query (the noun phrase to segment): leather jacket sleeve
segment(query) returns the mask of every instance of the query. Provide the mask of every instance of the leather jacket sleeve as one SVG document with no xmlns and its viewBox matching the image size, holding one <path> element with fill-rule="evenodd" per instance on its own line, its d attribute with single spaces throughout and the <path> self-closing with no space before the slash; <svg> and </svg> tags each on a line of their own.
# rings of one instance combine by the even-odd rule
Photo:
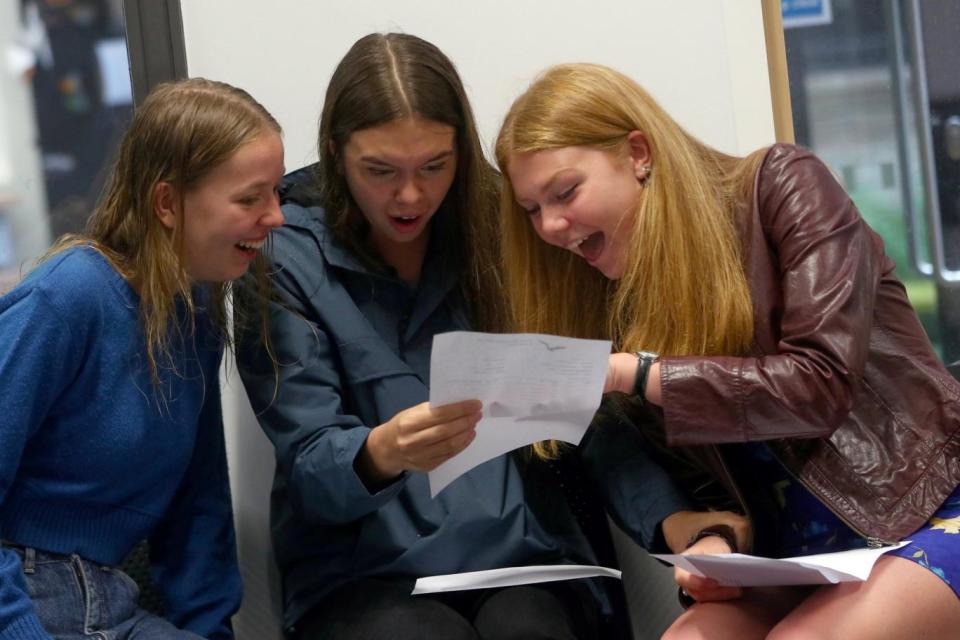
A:
<svg viewBox="0 0 960 640">
<path fill-rule="evenodd" d="M 770 289 L 782 300 L 770 317 L 755 317 L 755 338 L 759 330 L 770 332 L 775 349 L 757 349 L 747 357 L 663 357 L 661 379 L 666 435 L 670 445 L 716 443 L 783 438 L 828 437 L 850 411 L 857 386 L 861 384 L 867 358 L 878 286 L 884 273 L 892 269 L 892 262 L 885 258 L 880 238 L 869 228 L 845 192 L 822 162 L 804 149 L 779 144 L 771 149 L 759 170 L 752 224 L 745 225 L 763 236 L 759 253 L 749 237 L 745 238 L 747 270 L 753 297 L 759 295 L 751 265 L 766 250 L 777 280 Z"/>
</svg>

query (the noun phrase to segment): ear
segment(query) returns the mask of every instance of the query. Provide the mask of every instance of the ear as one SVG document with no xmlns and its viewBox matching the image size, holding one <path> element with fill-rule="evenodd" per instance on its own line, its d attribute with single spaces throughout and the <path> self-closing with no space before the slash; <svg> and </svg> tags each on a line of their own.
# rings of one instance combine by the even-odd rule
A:
<svg viewBox="0 0 960 640">
<path fill-rule="evenodd" d="M 153 199 L 153 208 L 155 213 L 163 225 L 170 229 L 175 229 L 178 217 L 177 212 L 179 208 L 179 201 L 177 196 L 177 192 L 169 182 L 161 181 L 156 184 L 154 188 Z"/>
<path fill-rule="evenodd" d="M 633 169 L 638 181 L 644 183 L 648 177 L 650 172 L 652 159 L 649 145 L 645 137 L 640 131 L 634 130 L 629 133 L 627 137 L 627 145 Z"/>
</svg>

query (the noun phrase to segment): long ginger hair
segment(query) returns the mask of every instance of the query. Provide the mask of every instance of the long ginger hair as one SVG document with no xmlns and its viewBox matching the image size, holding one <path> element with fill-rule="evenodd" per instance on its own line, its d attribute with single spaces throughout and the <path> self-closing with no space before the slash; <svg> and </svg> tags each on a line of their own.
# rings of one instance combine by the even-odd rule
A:
<svg viewBox="0 0 960 640">
<path fill-rule="evenodd" d="M 683 130 L 636 82 L 616 71 L 596 64 L 569 64 L 549 68 L 512 104 L 496 142 L 496 159 L 507 178 L 511 161 L 516 155 L 571 146 L 584 146 L 618 154 L 627 153 L 627 136 L 633 131 L 642 132 L 650 148 L 652 172 L 639 198 L 633 227 L 622 232 L 631 234 L 624 275 L 612 282 L 572 252 L 542 242 L 516 199 L 508 178 L 501 195 L 501 234 L 506 290 L 515 330 L 612 340 L 616 351 L 650 350 L 663 355 L 730 355 L 747 353 L 753 340 L 753 312 L 736 218 L 738 209 L 750 200 L 754 178 L 765 149 L 740 159 L 712 149 Z M 538 454 L 556 452 L 555 446 L 537 446 Z"/>
</svg>

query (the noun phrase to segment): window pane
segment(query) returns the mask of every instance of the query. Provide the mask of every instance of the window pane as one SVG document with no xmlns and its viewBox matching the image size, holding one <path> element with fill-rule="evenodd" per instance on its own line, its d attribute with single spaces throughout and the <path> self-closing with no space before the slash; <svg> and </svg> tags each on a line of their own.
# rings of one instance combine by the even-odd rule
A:
<svg viewBox="0 0 960 640">
<path fill-rule="evenodd" d="M 133 112 L 120 0 L 0 0 L 0 66 L 0 186 L 0 291 L 7 290 L 59 234 L 81 231 L 94 206 L 119 137 Z"/>
</svg>

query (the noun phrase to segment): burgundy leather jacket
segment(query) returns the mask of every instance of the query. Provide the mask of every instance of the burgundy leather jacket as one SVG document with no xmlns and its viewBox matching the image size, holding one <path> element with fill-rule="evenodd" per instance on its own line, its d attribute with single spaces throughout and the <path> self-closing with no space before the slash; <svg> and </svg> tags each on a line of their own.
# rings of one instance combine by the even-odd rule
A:
<svg viewBox="0 0 960 640">
<path fill-rule="evenodd" d="M 745 261 L 755 313 L 754 352 L 748 357 L 664 357 L 661 364 L 664 434 L 669 445 L 696 445 L 765 440 L 788 469 L 827 506 L 864 537 L 887 542 L 901 539 L 921 526 L 960 482 L 960 386 L 936 357 L 877 234 L 872 231 L 826 167 L 806 149 L 787 145 L 774 145 L 759 168 L 752 206 L 744 206 L 741 226 L 745 240 Z M 713 472 L 736 495 L 718 447 L 695 447 L 705 453 Z"/>
</svg>

